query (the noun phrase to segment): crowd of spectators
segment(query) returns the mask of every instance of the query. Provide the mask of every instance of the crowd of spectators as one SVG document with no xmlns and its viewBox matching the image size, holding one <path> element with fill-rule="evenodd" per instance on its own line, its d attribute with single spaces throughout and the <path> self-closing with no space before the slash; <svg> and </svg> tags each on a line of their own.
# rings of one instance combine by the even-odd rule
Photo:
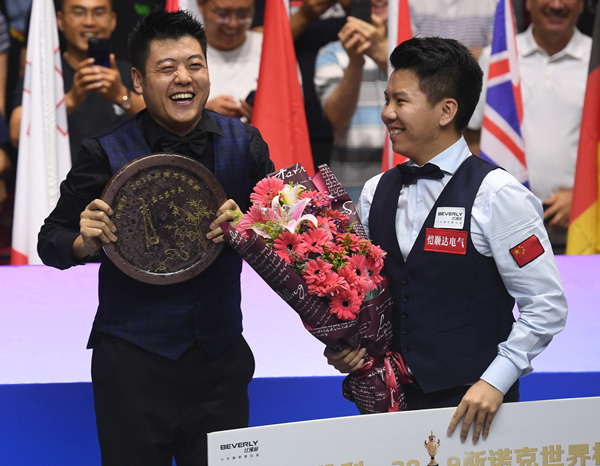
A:
<svg viewBox="0 0 600 466">
<path fill-rule="evenodd" d="M 291 30 L 300 72 L 312 152 L 315 166 L 328 162 L 355 200 L 362 184 L 379 170 L 382 150 L 386 135 L 379 115 L 383 104 L 383 90 L 387 81 L 387 0 L 370 0 L 373 16 L 361 19 L 353 18 L 351 8 L 361 3 L 348 0 L 289 0 Z M 572 188 L 579 126 L 589 52 L 590 39 L 581 33 L 591 34 L 597 0 L 513 0 L 522 70 L 528 156 L 533 193 L 548 206 L 548 222 L 556 232 L 557 252 L 564 241 L 570 206 L 569 192 Z M 164 8 L 166 0 L 55 0 L 60 37 L 72 156 L 76 157 L 82 140 L 135 113 L 144 106 L 143 99 L 134 92 L 124 45 L 129 32 L 137 20 L 155 8 Z M 205 22 L 208 39 L 208 58 L 211 68 L 211 93 L 207 108 L 252 122 L 252 93 L 256 88 L 260 64 L 265 0 L 198 0 L 198 4 L 189 6 Z M 20 124 L 20 111 L 28 22 L 32 0 L 0 0 L 0 264 L 8 262 L 14 182 Z M 491 42 L 496 0 L 409 0 L 413 35 L 453 37 L 467 46 L 485 70 L 490 53 L 483 51 Z M 569 21 L 566 41 L 559 50 L 549 50 L 537 41 L 543 20 L 549 23 L 566 15 Z M 103 69 L 87 61 L 87 37 L 111 37 L 113 56 L 110 68 Z M 559 131 L 550 130 L 543 122 L 549 118 L 553 121 L 569 120 L 569 127 L 560 124 L 569 134 L 564 139 L 568 148 L 560 149 L 548 137 L 562 138 Z M 571 101 L 568 117 L 554 119 L 543 105 L 566 108 L 553 104 L 559 95 Z M 470 126 L 468 141 L 473 152 L 478 153 L 478 134 L 482 103 Z M 102 77 L 102 88 L 94 88 L 93 80 L 100 73 Z M 558 83 L 560 74 L 569 76 L 568 83 Z M 569 66 L 577 66 L 577 74 L 570 74 Z M 95 13 L 99 4 L 107 14 Z M 548 117 L 538 120 L 540 112 Z"/>
</svg>

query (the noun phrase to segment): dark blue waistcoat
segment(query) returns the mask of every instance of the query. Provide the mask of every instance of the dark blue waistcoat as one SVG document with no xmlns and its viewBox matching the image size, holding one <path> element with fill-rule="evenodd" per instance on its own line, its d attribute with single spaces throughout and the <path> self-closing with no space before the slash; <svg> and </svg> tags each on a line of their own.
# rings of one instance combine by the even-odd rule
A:
<svg viewBox="0 0 600 466">
<path fill-rule="evenodd" d="M 493 259 L 481 255 L 475 248 L 471 239 L 471 211 L 476 195 L 485 176 L 496 167 L 476 157 L 469 157 L 459 168 L 440 195 L 430 212 L 405 262 L 401 253 L 395 230 L 395 219 L 399 194 L 402 187 L 402 174 L 394 168 L 383 175 L 376 189 L 369 216 L 369 228 L 372 240 L 387 252 L 384 273 L 390 278 L 394 303 L 393 324 L 394 337 L 392 349 L 401 353 L 410 369 L 425 392 L 431 392 L 476 382 L 497 355 L 497 345 L 506 340 L 512 328 L 514 299 L 508 294 Z M 465 207 L 465 217 L 463 231 L 467 232 L 466 255 L 425 251 L 426 228 L 434 228 L 435 214 L 437 207 Z"/>
<path fill-rule="evenodd" d="M 242 259 L 227 246 L 208 269 L 194 278 L 178 284 L 159 286 L 145 284 L 131 278 L 119 270 L 102 251 L 102 262 L 99 272 L 99 306 L 94 324 L 94 328 L 104 330 L 157 354 L 176 360 L 191 345 L 200 345 L 211 358 L 217 356 L 238 339 L 242 331 L 240 276 L 242 267 Z M 251 177 L 252 159 L 247 132 L 239 120 L 211 113 L 225 137 L 214 134 L 215 166 L 215 175 L 223 187 L 228 198 L 233 198 L 243 211 L 247 211 L 251 189 Z M 135 119 L 97 137 L 108 156 L 113 173 L 135 158 L 151 152 Z"/>
</svg>

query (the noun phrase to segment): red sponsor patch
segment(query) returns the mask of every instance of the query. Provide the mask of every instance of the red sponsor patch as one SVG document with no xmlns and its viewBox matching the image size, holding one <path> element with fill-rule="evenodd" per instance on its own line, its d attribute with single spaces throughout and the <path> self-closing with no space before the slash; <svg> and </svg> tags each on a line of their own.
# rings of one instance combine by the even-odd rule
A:
<svg viewBox="0 0 600 466">
<path fill-rule="evenodd" d="M 424 250 L 428 251 L 466 255 L 467 231 L 445 229 L 427 228 L 426 233 Z"/>
<path fill-rule="evenodd" d="M 511 254 L 520 268 L 526 265 L 544 253 L 544 249 L 536 235 L 533 235 L 527 239 L 509 250 Z"/>
</svg>

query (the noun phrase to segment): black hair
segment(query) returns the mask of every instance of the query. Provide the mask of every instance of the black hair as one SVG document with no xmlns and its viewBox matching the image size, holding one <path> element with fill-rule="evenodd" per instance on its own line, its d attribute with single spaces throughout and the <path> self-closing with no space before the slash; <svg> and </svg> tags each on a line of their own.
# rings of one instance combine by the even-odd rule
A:
<svg viewBox="0 0 600 466">
<path fill-rule="evenodd" d="M 482 88 L 483 72 L 474 57 L 464 45 L 453 39 L 434 37 L 415 37 L 402 43 L 395 48 L 390 57 L 390 61 L 395 71 L 405 69 L 414 71 L 418 80 L 420 89 L 426 96 L 428 102 L 433 106 L 445 98 L 454 98 L 458 104 L 458 109 L 454 120 L 456 129 L 460 131 L 466 128 L 479 100 Z"/>
<path fill-rule="evenodd" d="M 200 22 L 189 12 L 185 10 L 180 10 L 173 12 L 168 12 L 161 8 L 157 8 L 141 19 L 129 34 L 128 45 L 131 63 L 144 77 L 146 70 L 146 62 L 148 58 L 152 41 L 157 40 L 178 40 L 184 37 L 191 37 L 197 40 L 201 47 L 205 57 L 207 53 L 207 40 L 204 28 Z"/>
<path fill-rule="evenodd" d="M 64 1 L 65 0 L 55 0 L 55 9 L 56 11 L 60 11 L 64 13 L 63 9 Z M 109 0 L 110 6 L 111 6 L 111 10 L 114 11 L 114 1 L 116 0 Z"/>
</svg>

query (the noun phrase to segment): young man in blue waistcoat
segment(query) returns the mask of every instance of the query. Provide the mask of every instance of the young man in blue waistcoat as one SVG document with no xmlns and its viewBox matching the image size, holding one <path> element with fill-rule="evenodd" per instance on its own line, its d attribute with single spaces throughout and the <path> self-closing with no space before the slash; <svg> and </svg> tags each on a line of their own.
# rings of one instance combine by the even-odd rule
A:
<svg viewBox="0 0 600 466">
<path fill-rule="evenodd" d="M 473 441 L 487 437 L 492 420 L 503 401 L 519 401 L 518 378 L 532 372 L 530 361 L 546 347 L 554 335 L 564 329 L 567 305 L 552 251 L 543 223 L 543 209 L 538 200 L 511 175 L 471 154 L 461 132 L 466 127 L 478 101 L 482 85 L 482 73 L 476 61 L 463 45 L 454 40 L 429 37 L 408 40 L 397 47 L 389 57 L 394 70 L 388 82 L 382 114 L 394 151 L 408 157 L 409 161 L 369 180 L 364 186 L 357 210 L 371 239 L 387 251 L 384 269 L 391 281 L 394 304 L 392 349 L 402 354 L 414 382 L 403 386 L 408 409 L 421 409 L 457 406 L 447 433 L 452 434 L 462 418 L 461 440 L 466 440 L 470 427 L 474 423 Z M 339 351 L 329 348 L 324 352 L 330 363 L 343 372 L 354 372 L 362 366 L 363 348 L 346 348 Z M 515 323 L 512 311 L 516 300 L 520 315 Z"/>
<path fill-rule="evenodd" d="M 135 90 L 144 97 L 147 108 L 128 121 L 83 142 L 81 151 L 61 188 L 61 198 L 39 233 L 38 252 L 45 263 L 63 269 L 80 263 L 90 254 L 100 250 L 102 261 L 99 272 L 99 305 L 88 346 L 93 347 L 92 376 L 97 424 L 103 465 L 142 466 L 170 466 L 174 457 L 179 466 L 206 465 L 206 432 L 248 426 L 248 403 L 247 386 L 254 372 L 254 358 L 242 335 L 240 275 L 243 260 L 227 245 L 207 270 L 193 278 L 178 284 L 155 286 L 139 282 L 120 271 L 104 253 L 101 245 L 117 241 L 119 234 L 111 220 L 112 209 L 98 197 L 113 174 L 134 158 L 153 152 L 174 152 L 193 157 L 211 170 L 224 188 L 228 199 L 219 210 L 207 238 L 216 242 L 223 241 L 218 223 L 233 219 L 228 209 L 247 210 L 252 186 L 274 169 L 266 144 L 257 129 L 205 109 L 210 87 L 206 56 L 206 37 L 203 27 L 189 13 L 156 11 L 143 18 L 130 35 L 129 45 Z"/>
</svg>

